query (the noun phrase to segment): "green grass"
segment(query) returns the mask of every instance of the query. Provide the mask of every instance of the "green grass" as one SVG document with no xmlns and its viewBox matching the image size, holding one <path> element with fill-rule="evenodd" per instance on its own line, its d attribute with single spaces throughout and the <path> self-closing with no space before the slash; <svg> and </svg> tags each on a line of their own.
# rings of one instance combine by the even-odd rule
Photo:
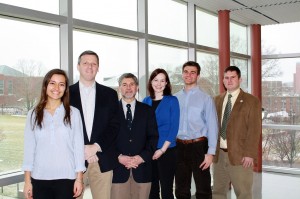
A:
<svg viewBox="0 0 300 199">
<path fill-rule="evenodd" d="M 0 115 L 0 152 L 1 150 L 0 157 L 0 173 L 5 172 L 7 172 L 11 170 L 17 170 L 21 168 L 23 156 L 23 150 L 24 130 L 26 118 L 25 116 Z"/>
<path fill-rule="evenodd" d="M 0 173 L 4 173 L 15 170 L 20 170 L 22 165 L 23 157 L 23 150 L 24 130 L 26 118 L 25 116 L 0 115 Z M 18 191 L 17 184 L 6 186 L 2 188 L 3 193 L 0 193 L 0 198 L 17 198 Z M 23 189 L 23 183 L 20 183 L 18 188 Z"/>
</svg>

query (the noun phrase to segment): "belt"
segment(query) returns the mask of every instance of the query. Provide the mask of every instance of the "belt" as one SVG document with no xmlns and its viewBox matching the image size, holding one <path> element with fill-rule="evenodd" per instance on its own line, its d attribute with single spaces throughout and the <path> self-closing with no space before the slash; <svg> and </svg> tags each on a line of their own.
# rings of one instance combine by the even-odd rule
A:
<svg viewBox="0 0 300 199">
<path fill-rule="evenodd" d="M 228 152 L 228 149 L 223 148 L 219 148 L 223 151 L 226 152 Z"/>
<path fill-rule="evenodd" d="M 199 137 L 199 138 L 188 140 L 182 140 L 177 138 L 176 141 L 177 142 L 183 144 L 189 144 L 198 142 L 203 141 L 208 139 L 205 137 Z"/>
</svg>

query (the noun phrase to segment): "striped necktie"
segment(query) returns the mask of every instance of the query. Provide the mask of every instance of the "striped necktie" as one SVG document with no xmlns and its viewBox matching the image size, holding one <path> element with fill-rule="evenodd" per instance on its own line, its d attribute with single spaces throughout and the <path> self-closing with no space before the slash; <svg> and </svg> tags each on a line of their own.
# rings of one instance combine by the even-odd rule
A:
<svg viewBox="0 0 300 199">
<path fill-rule="evenodd" d="M 228 96 L 228 100 L 224 111 L 222 123 L 221 132 L 221 136 L 225 141 L 226 137 L 226 130 L 228 121 L 231 111 L 232 104 L 231 103 L 231 99 L 232 95 L 230 93 Z"/>
</svg>

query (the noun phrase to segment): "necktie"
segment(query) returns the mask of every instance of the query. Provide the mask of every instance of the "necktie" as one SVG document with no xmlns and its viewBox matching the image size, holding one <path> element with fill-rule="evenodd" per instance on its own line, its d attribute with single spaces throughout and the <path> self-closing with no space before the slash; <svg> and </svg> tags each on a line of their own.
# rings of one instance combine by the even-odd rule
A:
<svg viewBox="0 0 300 199">
<path fill-rule="evenodd" d="M 126 117 L 127 127 L 130 131 L 131 130 L 132 124 L 132 118 L 131 105 L 129 104 L 126 105 L 127 109 Z"/>
<path fill-rule="evenodd" d="M 231 111 L 232 104 L 231 103 L 231 99 L 232 95 L 230 93 L 228 96 L 228 100 L 224 111 L 222 123 L 221 132 L 221 136 L 225 141 L 226 137 L 226 130 L 228 121 Z"/>
</svg>

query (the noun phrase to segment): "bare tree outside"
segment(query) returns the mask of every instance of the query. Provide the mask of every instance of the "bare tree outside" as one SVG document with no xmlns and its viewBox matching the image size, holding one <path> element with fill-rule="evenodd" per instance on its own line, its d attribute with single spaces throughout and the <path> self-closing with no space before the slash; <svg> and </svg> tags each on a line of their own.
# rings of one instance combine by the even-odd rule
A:
<svg viewBox="0 0 300 199">
<path fill-rule="evenodd" d="M 284 166 L 288 163 L 288 166 L 292 168 L 293 167 L 295 162 L 299 159 L 298 155 L 300 152 L 300 133 L 293 130 L 281 131 L 275 130 L 273 129 L 271 133 L 265 134 L 263 135 L 264 145 L 263 150 L 265 157 L 267 160 L 276 161 L 278 158 L 281 162 L 281 165 L 278 166 Z"/>
<path fill-rule="evenodd" d="M 16 89 L 18 95 L 19 101 L 21 101 L 26 111 L 28 111 L 33 108 L 38 99 L 38 98 L 42 84 L 43 67 L 42 63 L 32 60 L 31 60 L 22 59 L 17 61 L 16 67 L 23 75 L 19 80 L 17 85 L 15 85 L 15 91 Z"/>
<path fill-rule="evenodd" d="M 272 161 L 272 151 L 271 142 L 272 140 L 271 136 L 277 131 L 274 129 L 263 129 L 262 132 L 262 154 L 264 162 L 267 164 L 270 162 L 268 161 Z"/>
<path fill-rule="evenodd" d="M 262 81 L 268 80 L 268 79 L 282 76 L 283 72 L 281 70 L 278 62 L 280 61 L 277 59 L 263 59 L 262 62 Z M 276 49 L 270 46 L 268 46 L 264 43 L 266 42 L 262 42 L 262 48 L 263 54 L 276 54 Z"/>
<path fill-rule="evenodd" d="M 300 137 L 299 133 L 294 130 L 289 130 L 288 133 L 288 142 L 290 145 L 288 146 L 290 150 L 289 151 L 287 154 L 287 159 L 291 168 L 292 168 L 295 162 L 299 159 L 298 155 L 300 152 Z"/>
<path fill-rule="evenodd" d="M 220 79 L 219 72 L 219 65 L 218 56 L 214 55 L 209 55 L 205 60 L 202 65 L 202 69 L 200 81 L 200 87 L 202 87 L 208 94 L 212 96 L 216 96 L 219 92 L 219 77 Z"/>
</svg>

